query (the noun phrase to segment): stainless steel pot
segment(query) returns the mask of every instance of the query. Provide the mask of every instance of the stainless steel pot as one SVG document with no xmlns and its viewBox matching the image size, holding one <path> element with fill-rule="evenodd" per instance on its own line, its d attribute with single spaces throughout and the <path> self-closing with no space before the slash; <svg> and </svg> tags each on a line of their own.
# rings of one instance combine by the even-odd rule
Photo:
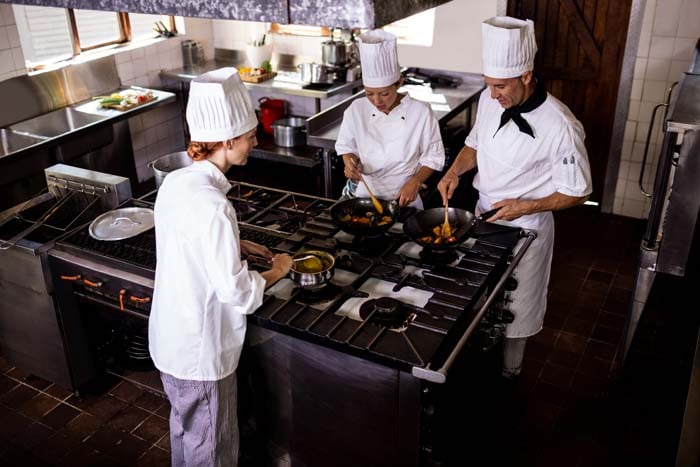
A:
<svg viewBox="0 0 700 467">
<path fill-rule="evenodd" d="M 293 259 L 309 255 L 315 256 L 322 262 L 322 268 L 317 271 L 306 271 L 304 261 L 294 262 L 289 274 L 291 279 L 303 288 L 312 288 L 323 285 L 333 277 L 334 273 L 334 267 L 335 259 L 333 255 L 327 252 L 320 250 L 307 250 L 293 254 Z M 315 261 L 310 263 L 312 266 L 319 263 Z"/>
<path fill-rule="evenodd" d="M 322 43 L 322 60 L 324 64 L 336 66 L 346 65 L 350 58 L 351 43 L 340 41 L 334 41 L 326 41 Z"/>
<path fill-rule="evenodd" d="M 152 168 L 155 176 L 156 187 L 160 187 L 160 186 L 167 175 L 171 172 L 175 170 L 189 166 L 193 162 L 185 150 L 164 155 L 148 163 L 148 166 Z"/>
<path fill-rule="evenodd" d="M 299 68 L 301 76 L 301 81 L 303 84 L 322 83 L 332 83 L 334 79 L 334 75 L 332 67 L 326 65 L 308 62 L 310 63 L 301 63 L 296 67 Z"/>
<path fill-rule="evenodd" d="M 306 120 L 301 117 L 288 117 L 282 119 L 276 120 L 271 126 L 273 130 L 275 144 L 282 147 L 289 147 L 300 146 L 306 144 Z"/>
</svg>

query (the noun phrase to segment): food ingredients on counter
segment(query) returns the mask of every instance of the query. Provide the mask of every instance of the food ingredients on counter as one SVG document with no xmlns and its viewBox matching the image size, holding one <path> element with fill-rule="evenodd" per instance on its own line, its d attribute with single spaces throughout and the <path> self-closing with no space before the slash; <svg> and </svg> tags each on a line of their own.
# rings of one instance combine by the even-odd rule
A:
<svg viewBox="0 0 700 467">
<path fill-rule="evenodd" d="M 129 89 L 130 90 L 125 90 L 118 93 L 114 93 L 109 96 L 98 96 L 92 99 L 98 99 L 100 106 L 104 108 L 121 107 L 127 108 L 142 104 L 156 98 L 152 91 Z"/>
</svg>

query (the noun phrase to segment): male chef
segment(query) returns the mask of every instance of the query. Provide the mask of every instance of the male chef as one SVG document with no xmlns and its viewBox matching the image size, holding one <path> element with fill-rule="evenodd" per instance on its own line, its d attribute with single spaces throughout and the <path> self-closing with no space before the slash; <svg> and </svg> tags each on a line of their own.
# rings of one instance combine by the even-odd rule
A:
<svg viewBox="0 0 700 467">
<path fill-rule="evenodd" d="M 537 231 L 537 237 L 525 254 L 513 275 L 519 284 L 512 294 L 511 310 L 516 318 L 506 329 L 502 375 L 509 379 L 520 374 L 527 338 L 541 331 L 545 314 L 554 238 L 554 222 L 552 212 L 582 204 L 592 192 L 590 168 L 584 143 L 585 133 L 581 124 L 564 104 L 546 91 L 544 84 L 533 76 L 534 57 L 537 50 L 533 21 L 507 17 L 492 17 L 482 24 L 483 75 L 487 87 L 480 96 L 475 124 L 458 156 L 438 185 L 444 203 L 448 202 L 458 185 L 460 176 L 471 169 L 478 168 L 473 184 L 479 195 L 476 212 L 485 212 L 491 209 L 501 209 L 488 220 Z"/>
</svg>

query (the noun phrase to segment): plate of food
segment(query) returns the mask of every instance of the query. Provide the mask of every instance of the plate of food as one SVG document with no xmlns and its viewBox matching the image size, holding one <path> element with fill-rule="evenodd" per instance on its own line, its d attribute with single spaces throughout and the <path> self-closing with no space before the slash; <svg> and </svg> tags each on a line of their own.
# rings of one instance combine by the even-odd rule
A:
<svg viewBox="0 0 700 467">
<path fill-rule="evenodd" d="M 100 107 L 123 111 L 128 110 L 156 99 L 157 97 L 152 91 L 143 89 L 127 89 L 117 93 L 113 93 L 108 96 L 97 96 L 92 99 L 94 100 L 98 100 Z"/>
</svg>

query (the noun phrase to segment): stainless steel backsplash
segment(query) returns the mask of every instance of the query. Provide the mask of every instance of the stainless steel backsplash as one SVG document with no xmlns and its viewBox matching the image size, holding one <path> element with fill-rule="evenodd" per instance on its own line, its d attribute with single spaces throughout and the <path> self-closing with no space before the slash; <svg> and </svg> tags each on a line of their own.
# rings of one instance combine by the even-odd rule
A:
<svg viewBox="0 0 700 467">
<path fill-rule="evenodd" d="M 13 78 L 0 82 L 0 117 L 0 127 L 6 127 L 14 123 L 60 108 L 88 99 L 93 96 L 104 94 L 120 87 L 120 83 L 114 55 L 98 59 L 71 65 L 55 70 L 29 75 L 25 75 Z"/>
</svg>

